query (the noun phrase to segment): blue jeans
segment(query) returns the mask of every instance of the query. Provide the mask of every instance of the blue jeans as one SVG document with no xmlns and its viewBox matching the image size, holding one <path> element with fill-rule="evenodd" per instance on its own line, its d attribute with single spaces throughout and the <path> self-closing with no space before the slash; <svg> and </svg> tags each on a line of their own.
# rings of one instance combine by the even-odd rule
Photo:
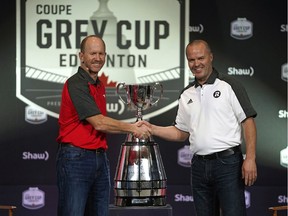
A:
<svg viewBox="0 0 288 216">
<path fill-rule="evenodd" d="M 60 145 L 57 155 L 57 181 L 59 193 L 58 202 L 58 216 L 108 216 L 110 188 L 110 173 L 109 162 L 107 158 L 106 152 L 99 153 L 79 148 L 62 146 Z"/>
<path fill-rule="evenodd" d="M 220 209 L 223 216 L 246 216 L 245 194 L 244 193 L 245 188 L 244 181 L 242 178 L 241 169 L 243 161 L 242 152 L 236 152 L 235 154 L 226 157 L 209 160 L 203 159 L 196 156 L 192 157 L 191 176 L 191 182 L 195 208 L 196 210 L 197 216 L 216 216 L 220 215 Z"/>
</svg>

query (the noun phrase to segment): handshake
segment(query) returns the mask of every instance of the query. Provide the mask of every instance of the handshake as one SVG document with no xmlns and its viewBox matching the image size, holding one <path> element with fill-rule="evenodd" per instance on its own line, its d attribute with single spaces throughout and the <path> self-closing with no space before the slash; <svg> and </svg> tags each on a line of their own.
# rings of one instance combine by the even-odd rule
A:
<svg viewBox="0 0 288 216">
<path fill-rule="evenodd" d="M 140 139 L 148 139 L 152 134 L 153 136 L 153 127 L 155 126 L 146 121 L 142 120 L 140 121 L 138 121 L 132 124 L 135 126 L 133 132 L 133 136 Z"/>
<path fill-rule="evenodd" d="M 189 132 L 184 131 L 179 129 L 173 125 L 167 126 L 163 126 L 155 125 L 143 120 L 139 121 L 138 121 L 133 124 L 134 127 L 133 132 L 133 136 L 137 138 L 143 139 L 147 139 L 151 136 L 156 136 L 165 140 L 169 141 L 178 142 L 182 142 L 188 139 L 189 137 Z"/>
</svg>

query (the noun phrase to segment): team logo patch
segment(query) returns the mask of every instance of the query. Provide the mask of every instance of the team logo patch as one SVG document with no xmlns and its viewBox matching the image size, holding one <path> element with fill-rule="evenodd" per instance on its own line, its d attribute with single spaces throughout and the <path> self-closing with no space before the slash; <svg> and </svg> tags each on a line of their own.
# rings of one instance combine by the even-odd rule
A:
<svg viewBox="0 0 288 216">
<path fill-rule="evenodd" d="M 214 98 L 219 98 L 221 94 L 222 93 L 218 90 L 214 92 L 213 95 Z"/>
</svg>

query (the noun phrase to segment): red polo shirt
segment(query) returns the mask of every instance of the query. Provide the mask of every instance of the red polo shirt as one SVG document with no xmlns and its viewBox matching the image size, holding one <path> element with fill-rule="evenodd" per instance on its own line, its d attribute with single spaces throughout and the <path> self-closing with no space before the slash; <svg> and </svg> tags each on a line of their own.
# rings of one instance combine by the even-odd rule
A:
<svg viewBox="0 0 288 216">
<path fill-rule="evenodd" d="M 106 133 L 95 130 L 91 124 L 86 121 L 86 118 L 99 114 L 106 115 L 106 110 L 105 87 L 98 79 L 95 81 L 90 77 L 88 73 L 79 66 L 78 72 L 72 76 L 65 82 L 62 93 L 62 97 L 58 122 L 60 127 L 59 131 L 59 135 L 57 138 L 57 143 L 70 143 L 81 148 L 90 149 L 102 148 L 107 149 Z"/>
</svg>

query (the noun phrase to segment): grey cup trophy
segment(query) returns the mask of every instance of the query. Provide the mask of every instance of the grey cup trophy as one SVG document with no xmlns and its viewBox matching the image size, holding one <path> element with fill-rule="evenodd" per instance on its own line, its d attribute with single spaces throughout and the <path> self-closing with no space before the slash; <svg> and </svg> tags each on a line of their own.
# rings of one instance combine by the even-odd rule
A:
<svg viewBox="0 0 288 216">
<path fill-rule="evenodd" d="M 114 181 L 115 203 L 116 206 L 161 206 L 166 205 L 166 195 L 167 179 L 158 144 L 154 142 L 152 137 L 140 139 L 135 137 L 131 134 L 127 134 L 125 143 L 122 143 L 119 157 Z M 163 86 L 159 83 L 143 85 L 127 85 L 124 83 L 119 83 L 117 86 L 117 93 L 120 99 L 127 105 L 129 110 L 136 111 L 136 122 L 142 120 L 143 116 L 142 112 L 157 103 L 161 98 L 163 94 Z M 160 92 L 156 97 L 155 93 L 156 91 Z M 121 91 L 125 94 L 121 96 Z"/>
<path fill-rule="evenodd" d="M 162 98 L 163 94 L 163 86 L 158 81 L 154 84 L 140 85 L 136 84 L 132 85 L 127 85 L 124 83 L 119 83 L 117 86 L 116 90 L 119 97 L 121 101 L 127 105 L 129 110 L 136 110 L 136 122 L 143 119 L 143 111 L 154 105 L 158 103 L 158 101 Z M 137 141 L 144 142 L 148 141 L 144 139 L 139 140 L 139 139 L 134 137 L 130 134 L 129 134 L 126 141 Z M 121 89 L 125 90 L 125 94 L 126 100 L 121 95 Z M 157 96 L 159 97 L 156 100 L 156 96 L 155 94 L 156 90 L 160 91 Z"/>
</svg>

